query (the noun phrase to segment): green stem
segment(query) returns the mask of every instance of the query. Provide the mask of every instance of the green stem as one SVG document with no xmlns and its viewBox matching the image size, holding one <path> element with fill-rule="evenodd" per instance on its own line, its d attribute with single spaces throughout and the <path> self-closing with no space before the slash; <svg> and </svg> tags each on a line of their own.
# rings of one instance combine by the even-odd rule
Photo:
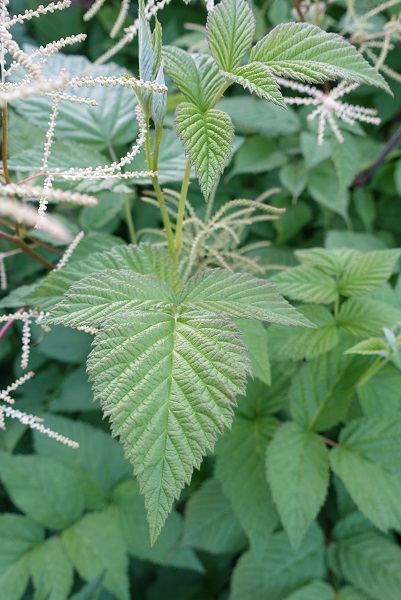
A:
<svg viewBox="0 0 401 600">
<path fill-rule="evenodd" d="M 2 154 L 3 172 L 6 184 L 12 184 L 11 179 L 9 175 L 7 157 L 7 143 L 8 125 L 8 121 L 7 106 L 2 107 Z"/>
<path fill-rule="evenodd" d="M 7 232 L 0 231 L 0 238 L 5 240 L 16 245 L 27 254 L 45 267 L 50 270 L 54 269 L 54 265 L 48 261 L 38 253 L 34 250 L 20 238 L 6 233 Z"/>
<path fill-rule="evenodd" d="M 217 103 L 226 90 L 232 83 L 232 81 L 226 81 L 221 87 L 218 91 L 213 99 L 209 108 L 210 109 L 214 108 Z"/>
<path fill-rule="evenodd" d="M 162 191 L 157 177 L 156 175 L 150 178 L 158 201 L 163 223 L 167 236 L 168 246 L 170 255 L 174 260 L 176 257 L 174 238 L 172 228 L 166 207 Z M 147 123 L 147 130 L 145 144 L 147 163 L 149 171 L 156 170 L 157 166 L 152 158 L 149 129 L 149 120 Z"/>
<path fill-rule="evenodd" d="M 190 181 L 191 165 L 190 160 L 188 160 L 186 166 L 184 177 L 182 184 L 179 202 L 177 219 L 176 226 L 175 247 L 177 255 L 179 254 L 181 247 L 183 222 L 188 189 Z"/>
<path fill-rule="evenodd" d="M 358 382 L 357 385 L 358 387 L 363 385 L 372 377 L 384 366 L 388 363 L 389 359 L 380 357 L 377 357 L 376 359 L 369 368 L 362 376 Z"/>
<path fill-rule="evenodd" d="M 156 127 L 155 132 L 155 143 L 153 157 L 153 169 L 155 172 L 158 168 L 159 151 L 160 147 L 161 140 L 163 133 L 163 128 L 161 127 Z"/>
<path fill-rule="evenodd" d="M 125 218 L 128 229 L 130 239 L 131 243 L 136 244 L 137 240 L 133 221 L 132 216 L 130 201 L 130 195 L 125 193 L 124 198 L 124 210 Z"/>
</svg>

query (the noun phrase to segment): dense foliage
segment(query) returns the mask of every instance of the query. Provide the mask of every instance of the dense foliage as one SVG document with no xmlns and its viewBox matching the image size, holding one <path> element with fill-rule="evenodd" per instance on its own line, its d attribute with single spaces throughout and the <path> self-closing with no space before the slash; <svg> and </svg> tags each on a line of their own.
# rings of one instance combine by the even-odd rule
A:
<svg viewBox="0 0 401 600">
<path fill-rule="evenodd" d="M 326 1 L 269 0 L 251 5 L 244 0 L 184 3 L 107 1 L 40 3 L 30 0 L 0 1 L 3 79 L 1 86 L 3 175 L 0 184 L 1 373 L 0 418 L 0 597 L 9 600 L 165 600 L 401 600 L 401 279 L 400 158 L 401 36 L 401 1 L 342 0 Z"/>
</svg>

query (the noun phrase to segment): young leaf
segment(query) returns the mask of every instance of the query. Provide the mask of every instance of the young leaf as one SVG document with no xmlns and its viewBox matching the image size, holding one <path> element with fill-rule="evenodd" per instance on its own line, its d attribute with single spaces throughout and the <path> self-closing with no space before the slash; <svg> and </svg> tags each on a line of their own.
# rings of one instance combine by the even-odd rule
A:
<svg viewBox="0 0 401 600">
<path fill-rule="evenodd" d="M 222 0 L 208 16 L 207 27 L 207 38 L 209 47 L 212 55 L 221 70 L 229 72 L 237 66 L 246 53 L 250 50 L 253 39 L 255 28 L 255 19 L 252 11 L 248 4 L 245 0 Z"/>
<path fill-rule="evenodd" d="M 355 297 L 348 300 L 342 304 L 336 321 L 339 328 L 352 335 L 358 337 L 364 337 L 378 335 L 383 332 L 383 327 L 393 327 L 397 322 L 401 320 L 401 311 L 393 306 L 368 298 L 361 298 Z"/>
<path fill-rule="evenodd" d="M 232 324 L 223 320 L 205 316 L 167 315 L 153 313 L 143 314 L 122 315 L 121 322 L 112 323 L 95 338 L 94 347 L 88 361 L 95 397 L 101 400 L 105 413 L 110 416 L 113 433 L 120 436 L 127 457 L 132 461 L 148 513 L 152 544 L 156 540 L 173 502 L 185 484 L 189 482 L 193 468 L 199 466 L 203 454 L 212 447 L 219 432 L 232 421 L 232 407 L 236 394 L 244 392 L 246 374 L 249 366 L 238 331 Z"/>
<path fill-rule="evenodd" d="M 204 197 L 207 200 L 219 176 L 223 171 L 230 157 L 234 128 L 229 116 L 220 110 L 212 109 L 203 112 L 194 104 L 186 102 L 180 104 L 177 108 L 175 120 L 177 130 L 184 144 L 186 152 L 195 168 Z"/>
<path fill-rule="evenodd" d="M 323 303 L 330 303 L 337 299 L 338 294 L 337 285 L 333 278 L 317 268 L 309 266 L 299 266 L 282 272 L 275 276 L 271 279 L 274 284 L 280 293 L 294 299 L 308 302 Z"/>
<path fill-rule="evenodd" d="M 234 571 L 231 588 L 231 600 L 253 600 L 258 599 L 281 600 L 298 588 L 309 583 L 312 579 L 325 577 L 323 534 L 317 525 L 313 525 L 306 534 L 301 546 L 297 549 L 291 548 L 287 535 L 283 532 L 275 533 L 266 540 L 264 551 L 256 556 L 251 550 L 243 554 L 237 563 Z"/>
<path fill-rule="evenodd" d="M 323 441 L 313 432 L 304 431 L 295 423 L 287 423 L 278 429 L 267 450 L 267 477 L 271 487 L 273 497 L 283 525 L 294 548 L 298 547 L 306 531 L 316 516 L 325 498 L 329 482 L 329 472 L 328 451 Z"/>
<path fill-rule="evenodd" d="M 270 489 L 265 477 L 265 450 L 280 423 L 269 412 L 269 406 L 264 393 L 265 387 L 254 381 L 248 385 L 246 398 L 240 399 L 232 429 L 226 433 L 218 442 L 216 448 L 216 454 L 217 458 L 215 472 L 216 476 L 222 484 L 223 491 L 229 499 L 235 513 L 255 552 L 264 546 L 265 541 L 271 534 L 277 524 L 278 518 L 272 499 Z M 244 405 L 251 414 L 241 412 Z"/>
<path fill-rule="evenodd" d="M 354 249 L 346 248 L 335 250 L 330 250 L 323 248 L 309 248 L 311 249 L 297 250 L 294 252 L 296 257 L 302 265 L 318 267 L 328 275 L 338 276 L 342 274 L 345 269 L 356 259 L 361 256 L 360 252 Z"/>
<path fill-rule="evenodd" d="M 285 23 L 277 26 L 252 48 L 250 60 L 261 62 L 275 73 L 288 77 L 313 82 L 318 82 L 328 79 L 342 79 L 376 86 L 389 91 L 391 90 L 381 75 L 361 56 L 356 49 L 337 34 L 327 33 L 315 26 L 305 23 Z"/>
<path fill-rule="evenodd" d="M 222 269 L 210 269 L 199 273 L 192 277 L 182 290 L 179 301 L 182 305 L 232 317 L 250 318 L 277 323 L 284 325 L 313 326 L 308 319 L 298 312 L 277 293 L 274 287 L 265 280 L 258 279 L 246 274 L 229 272 Z"/>
<path fill-rule="evenodd" d="M 103 585 L 108 590 L 119 600 L 129 600 L 130 596 L 127 573 L 128 569 L 128 560 L 125 542 L 116 517 L 112 511 L 89 513 L 70 527 L 62 532 L 61 540 L 66 553 L 81 577 L 86 581 L 91 581 L 105 572 Z"/>
<path fill-rule="evenodd" d="M 234 68 L 231 72 L 221 71 L 222 75 L 228 79 L 239 84 L 246 89 L 260 97 L 280 106 L 286 108 L 280 89 L 272 73 L 261 63 L 257 62 L 252 63 Z"/>
<path fill-rule="evenodd" d="M 384 339 L 382 338 L 371 338 L 362 341 L 348 349 L 345 353 L 348 354 L 374 355 L 387 357 L 389 354 L 389 348 Z"/>
<path fill-rule="evenodd" d="M 401 576 L 399 567 L 401 563 L 401 549 L 389 539 L 365 525 L 357 530 L 340 533 L 340 526 L 344 523 L 340 522 L 335 531 L 336 542 L 329 547 L 329 561 L 330 567 L 338 577 L 346 580 L 364 592 L 358 594 L 344 593 L 344 600 L 364 600 L 368 598 L 374 600 L 398 600 L 401 587 Z M 338 597 L 343 598 L 342 592 Z"/>
<path fill-rule="evenodd" d="M 0 473 L 2 480 L 14 503 L 30 517 L 46 527 L 53 529 L 62 529 L 80 517 L 84 509 L 84 501 L 81 489 L 81 478 L 73 470 L 51 458 L 40 457 L 33 455 L 28 456 L 22 455 L 13 455 L 2 453 L 0 464 Z"/>
<path fill-rule="evenodd" d="M 71 287 L 64 299 L 53 309 L 51 315 L 48 319 L 52 324 L 67 324 L 71 326 L 85 325 L 90 326 L 102 325 L 104 321 L 123 311 L 154 309 L 164 310 L 168 311 L 174 304 L 175 299 L 174 294 L 170 287 L 159 278 L 153 276 L 139 274 L 122 268 L 121 270 L 106 270 L 86 277 Z"/>
<path fill-rule="evenodd" d="M 247 547 L 247 540 L 234 514 L 231 506 L 222 492 L 220 483 L 215 479 L 210 479 L 203 483 L 202 487 L 192 495 L 186 507 L 184 529 L 183 546 L 192 547 L 215 554 L 235 553 Z"/>
<path fill-rule="evenodd" d="M 386 415 L 375 417 L 366 417 L 351 421 L 342 431 L 339 439 L 340 447 L 330 452 L 330 462 L 333 470 L 342 480 L 359 510 L 377 527 L 386 533 L 391 527 L 401 532 L 401 505 L 399 501 L 401 493 L 401 472 L 399 464 L 394 458 L 401 455 L 401 417 L 394 415 Z"/>
<path fill-rule="evenodd" d="M 358 296 L 366 294 L 378 287 L 387 281 L 391 275 L 396 263 L 401 256 L 401 250 L 396 249 L 394 250 L 380 250 L 364 254 L 353 261 L 343 274 L 339 282 L 339 289 L 340 293 L 346 296 Z"/>
</svg>

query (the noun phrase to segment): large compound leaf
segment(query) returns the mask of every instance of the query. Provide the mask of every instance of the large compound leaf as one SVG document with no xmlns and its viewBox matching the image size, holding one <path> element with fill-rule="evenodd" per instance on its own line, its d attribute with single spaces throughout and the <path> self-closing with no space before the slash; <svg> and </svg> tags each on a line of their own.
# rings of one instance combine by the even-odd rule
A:
<svg viewBox="0 0 401 600">
<path fill-rule="evenodd" d="M 65 297 L 52 311 L 51 324 L 67 324 L 71 326 L 90 325 L 101 325 L 105 319 L 109 319 L 123 311 L 152 309 L 167 310 L 173 306 L 175 298 L 172 289 L 159 278 L 123 269 L 121 270 L 107 270 L 86 277 L 72 287 Z"/>
<path fill-rule="evenodd" d="M 250 60 L 261 62 L 271 69 L 274 73 L 301 80 L 318 82 L 327 79 L 341 79 L 374 85 L 389 91 L 389 87 L 381 75 L 358 53 L 356 49 L 337 34 L 327 33 L 316 26 L 304 23 L 286 23 L 278 25 L 252 48 Z"/>
<path fill-rule="evenodd" d="M 355 259 L 345 271 L 342 276 L 339 282 L 339 289 L 340 293 L 346 296 L 358 296 L 366 294 L 386 282 L 392 273 L 395 265 L 401 254 L 401 250 L 395 249 L 393 250 L 380 250 L 364 254 Z"/>
<path fill-rule="evenodd" d="M 340 446 L 330 452 L 330 462 L 333 470 L 342 480 L 355 503 L 363 514 L 377 527 L 386 533 L 391 527 L 401 532 L 401 505 L 399 500 L 401 493 L 401 472 L 399 459 L 401 455 L 401 416 L 387 415 L 376 417 L 366 417 L 352 421 L 342 430 L 339 440 Z"/>
<path fill-rule="evenodd" d="M 221 269 L 209 269 L 192 277 L 182 290 L 179 301 L 183 305 L 232 317 L 238 317 L 251 318 L 288 325 L 312 326 L 311 322 L 297 311 L 278 294 L 273 286 L 265 281 L 246 274 L 234 273 Z"/>
<path fill-rule="evenodd" d="M 230 599 L 235 600 L 282 600 L 292 592 L 316 578 L 321 578 L 325 577 L 323 535 L 317 526 L 313 525 L 306 534 L 301 546 L 297 549 L 291 548 L 287 535 L 283 532 L 275 533 L 266 540 L 265 548 L 263 552 L 257 555 L 250 551 L 243 554 L 236 565 L 233 576 Z"/>
<path fill-rule="evenodd" d="M 277 507 L 281 520 L 293 547 L 298 547 L 306 531 L 316 516 L 325 498 L 329 482 L 329 469 L 328 452 L 324 443 L 315 433 L 302 430 L 296 423 L 289 423 L 279 428 L 267 449 L 267 475 L 272 491 L 273 498 Z"/>
<path fill-rule="evenodd" d="M 94 383 L 94 395 L 101 400 L 105 413 L 110 416 L 113 433 L 120 436 L 127 457 L 132 461 L 148 513 L 152 543 L 156 539 L 175 499 L 185 484 L 189 482 L 194 467 L 199 467 L 203 454 L 212 447 L 217 436 L 232 421 L 232 407 L 236 394 L 244 392 L 246 374 L 249 368 L 242 343 L 235 325 L 206 316 L 174 316 L 151 313 L 135 314 L 101 332 L 95 339 L 95 346 L 89 358 L 89 371 Z"/>
<path fill-rule="evenodd" d="M 210 50 L 213 57 L 216 61 L 221 70 L 229 72 L 237 66 L 246 53 L 250 50 L 255 29 L 255 19 L 251 9 L 245 0 L 222 0 L 208 16 L 207 29 L 207 37 Z"/>
<path fill-rule="evenodd" d="M 256 62 L 234 68 L 229 72 L 222 71 L 223 75 L 230 80 L 239 84 L 246 89 L 260 97 L 285 108 L 285 103 L 283 99 L 278 85 L 273 75 L 262 63 Z"/>
<path fill-rule="evenodd" d="M 401 575 L 400 571 L 401 557 L 401 550 L 397 545 L 376 531 L 366 525 L 357 528 L 347 527 L 347 518 L 338 524 L 334 532 L 335 542 L 329 547 L 329 562 L 331 570 L 339 577 L 348 581 L 364 593 L 356 594 L 348 593 L 340 594 L 339 598 L 346 600 L 364 600 L 368 598 L 374 600 L 399 600 L 401 585 Z"/>
<path fill-rule="evenodd" d="M 209 56 L 201 54 L 192 56 L 187 52 L 179 48 L 172 46 L 163 46 L 163 56 L 166 72 L 180 91 L 184 93 L 188 100 L 195 105 L 201 110 L 207 110 L 215 97 L 218 91 L 224 83 L 224 79 L 220 74 L 217 66 L 213 59 Z"/>
<path fill-rule="evenodd" d="M 272 278 L 274 284 L 280 293 L 293 299 L 317 303 L 330 303 L 337 299 L 338 294 L 337 285 L 334 279 L 318 268 L 311 266 L 298 266 L 282 272 Z"/>
<path fill-rule="evenodd" d="M 186 152 L 195 168 L 203 194 L 207 200 L 219 176 L 223 171 L 230 157 L 234 128 L 231 120 L 227 113 L 214 109 L 202 111 L 192 103 L 185 102 L 178 105 L 175 120 L 177 130 L 184 144 Z"/>
</svg>

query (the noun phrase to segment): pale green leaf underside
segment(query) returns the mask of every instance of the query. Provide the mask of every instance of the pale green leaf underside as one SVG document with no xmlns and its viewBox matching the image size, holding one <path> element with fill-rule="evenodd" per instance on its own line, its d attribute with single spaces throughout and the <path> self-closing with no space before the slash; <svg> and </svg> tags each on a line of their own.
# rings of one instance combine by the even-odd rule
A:
<svg viewBox="0 0 401 600">
<path fill-rule="evenodd" d="M 296 423 L 288 423 L 279 429 L 268 447 L 267 454 L 267 477 L 271 487 L 273 498 L 278 510 L 283 525 L 293 546 L 297 547 L 301 541 L 306 531 L 316 516 L 325 498 L 329 482 L 329 471 L 328 452 L 324 443 L 315 433 L 303 430 Z"/>
<path fill-rule="evenodd" d="M 265 99 L 285 108 L 286 106 L 281 94 L 280 89 L 272 73 L 260 62 L 252 62 L 252 63 L 234 68 L 231 72 L 221 71 L 222 75 L 230 80 L 239 84 L 243 87 L 261 98 Z"/>
<path fill-rule="evenodd" d="M 401 532 L 401 505 L 399 500 L 401 493 L 401 471 L 399 467 L 399 458 L 401 454 L 401 418 L 393 415 L 387 415 L 378 417 L 367 417 L 350 422 L 342 432 L 340 438 L 340 447 L 330 452 L 330 462 L 333 470 L 343 481 L 349 493 L 361 512 L 377 527 L 386 533 L 391 527 Z"/>
<path fill-rule="evenodd" d="M 207 200 L 213 187 L 219 176 L 223 171 L 230 157 L 234 128 L 230 117 L 224 112 L 214 109 L 203 112 L 193 104 L 185 102 L 178 105 L 175 120 L 177 130 L 184 144 L 186 152 L 195 168 L 203 194 Z"/>
<path fill-rule="evenodd" d="M 208 16 L 207 29 L 207 39 L 211 53 L 220 68 L 224 71 L 230 71 L 237 66 L 243 57 L 249 50 L 251 46 L 255 29 L 255 19 L 251 10 L 248 4 L 245 0 L 222 0 Z"/>
<path fill-rule="evenodd" d="M 338 297 L 337 285 L 334 279 L 319 269 L 309 266 L 299 266 L 280 273 L 271 279 L 280 293 L 293 299 L 317 303 L 331 303 Z"/>
<path fill-rule="evenodd" d="M 204 452 L 212 447 L 217 436 L 232 421 L 232 405 L 237 394 L 244 392 L 245 376 L 250 368 L 236 326 L 205 316 L 182 316 L 177 318 L 168 315 L 149 313 L 137 314 L 101 332 L 95 339 L 95 346 L 88 363 L 96 398 L 101 400 L 105 413 L 110 416 L 114 435 L 119 435 L 128 458 L 132 461 L 147 508 L 152 542 L 156 539 L 172 505 L 184 485 L 189 482 L 194 467 L 199 467 Z"/>
<path fill-rule="evenodd" d="M 171 46 L 165 46 L 163 49 L 163 56 L 166 72 L 180 91 L 186 96 L 189 101 L 197 106 L 202 110 L 206 110 L 210 105 L 224 81 L 223 77 L 220 74 L 217 65 L 211 57 L 203 54 L 191 55 L 187 52 L 179 48 Z"/>
<path fill-rule="evenodd" d="M 292 78 L 318 82 L 327 79 L 341 79 L 363 83 L 380 87 L 389 91 L 389 87 L 381 75 L 358 53 L 356 49 L 337 34 L 327 33 L 316 26 L 304 23 L 285 23 L 279 25 L 255 45 L 251 52 L 250 60 L 261 62 L 275 73 Z"/>
<path fill-rule="evenodd" d="M 180 296 L 180 303 L 184 306 L 188 306 L 221 314 L 232 317 L 238 317 L 251 318 L 288 325 L 313 326 L 302 314 L 298 312 L 278 294 L 273 286 L 264 280 L 258 279 L 245 274 L 228 272 L 222 269 L 212 269 L 196 274 L 184 287 Z"/>
<path fill-rule="evenodd" d="M 376 355 L 383 356 L 389 355 L 389 348 L 384 339 L 382 338 L 369 338 L 353 346 L 346 351 L 347 354 Z"/>
</svg>

